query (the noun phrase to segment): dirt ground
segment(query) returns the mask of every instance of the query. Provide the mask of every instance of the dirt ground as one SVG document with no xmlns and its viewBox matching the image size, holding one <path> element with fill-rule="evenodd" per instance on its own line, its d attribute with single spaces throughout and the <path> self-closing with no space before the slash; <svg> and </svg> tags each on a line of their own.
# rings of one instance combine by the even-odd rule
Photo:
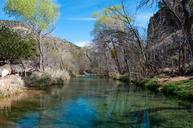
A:
<svg viewBox="0 0 193 128">
<path fill-rule="evenodd" d="M 193 76 L 180 76 L 176 77 L 171 77 L 165 78 L 161 78 L 158 80 L 160 84 L 162 84 L 166 82 L 175 82 L 185 80 L 193 80 Z"/>
</svg>

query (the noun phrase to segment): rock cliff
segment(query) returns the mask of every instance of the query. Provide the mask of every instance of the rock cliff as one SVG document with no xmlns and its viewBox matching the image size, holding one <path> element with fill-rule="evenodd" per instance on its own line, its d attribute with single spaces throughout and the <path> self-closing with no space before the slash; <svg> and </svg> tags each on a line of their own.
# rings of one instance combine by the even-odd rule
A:
<svg viewBox="0 0 193 128">
<path fill-rule="evenodd" d="M 154 15 L 154 16 L 150 18 L 150 21 L 148 27 L 148 36 L 147 34 L 148 47 L 151 47 L 157 45 L 163 44 L 163 42 L 166 42 L 170 40 L 169 38 L 173 38 L 171 37 L 172 33 L 173 35 L 180 30 L 180 26 L 173 15 L 167 8 L 163 7 L 155 14 Z"/>
</svg>

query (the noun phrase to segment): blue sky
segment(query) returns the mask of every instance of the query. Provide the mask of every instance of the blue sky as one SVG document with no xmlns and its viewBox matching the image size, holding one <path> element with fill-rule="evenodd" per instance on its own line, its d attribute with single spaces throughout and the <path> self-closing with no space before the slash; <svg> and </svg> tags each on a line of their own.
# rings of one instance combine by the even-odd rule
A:
<svg viewBox="0 0 193 128">
<path fill-rule="evenodd" d="M 92 41 L 92 37 L 91 32 L 92 31 L 94 27 L 95 21 L 92 17 L 93 12 L 99 11 L 106 7 L 120 3 L 119 2 L 119 0 L 53 0 L 55 1 L 60 5 L 61 11 L 60 17 L 56 25 L 56 27 L 54 31 L 53 30 L 53 35 L 57 36 L 58 37 L 66 39 L 78 45 L 84 45 L 84 44 Z M 156 12 L 156 8 L 144 8 L 136 12 L 136 7 L 139 0 L 128 0 L 127 5 L 127 7 L 131 15 L 137 14 L 136 18 L 135 16 L 136 21 L 136 25 L 146 28 L 150 17 L 151 16 Z M 0 19 L 14 19 L 7 16 L 2 12 L 4 11 L 0 11 Z M 2 4 L 1 2 L 0 7 L 2 10 L 5 0 L 2 0 Z"/>
</svg>

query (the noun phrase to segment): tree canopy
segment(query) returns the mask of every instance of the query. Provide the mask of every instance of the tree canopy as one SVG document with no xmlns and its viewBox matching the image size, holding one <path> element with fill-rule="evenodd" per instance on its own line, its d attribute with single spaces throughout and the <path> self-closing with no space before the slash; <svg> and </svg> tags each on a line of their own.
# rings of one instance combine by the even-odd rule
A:
<svg viewBox="0 0 193 128">
<path fill-rule="evenodd" d="M 118 28 L 123 30 L 125 26 L 125 23 L 128 22 L 132 22 L 131 17 L 129 16 L 124 15 L 123 13 L 123 9 L 122 5 L 114 5 L 116 6 L 112 6 L 104 9 L 103 11 L 94 13 L 93 16 L 97 19 L 96 26 L 100 24 L 101 26 L 101 24 L 112 29 L 113 28 L 117 29 Z M 125 20 L 127 19 L 128 21 Z"/>
<path fill-rule="evenodd" d="M 8 16 L 13 16 L 20 20 L 24 21 L 30 24 L 34 27 L 39 30 L 47 30 L 54 25 L 59 15 L 59 6 L 51 0 L 7 0 L 4 10 L 6 14 L 10 15 Z"/>
</svg>

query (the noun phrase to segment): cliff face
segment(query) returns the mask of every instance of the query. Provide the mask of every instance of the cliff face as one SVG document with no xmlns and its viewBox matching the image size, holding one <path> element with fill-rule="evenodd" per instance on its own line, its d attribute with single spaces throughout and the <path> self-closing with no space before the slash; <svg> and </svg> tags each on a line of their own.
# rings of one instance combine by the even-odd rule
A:
<svg viewBox="0 0 193 128">
<path fill-rule="evenodd" d="M 166 38 L 168 41 L 168 37 L 174 34 L 180 30 L 180 26 L 173 15 L 167 8 L 162 8 L 152 17 L 151 18 L 148 27 L 148 33 L 147 37 L 148 43 L 148 47 L 153 47 L 151 46 L 159 45 L 164 42 L 166 41 L 167 43 Z"/>
</svg>

